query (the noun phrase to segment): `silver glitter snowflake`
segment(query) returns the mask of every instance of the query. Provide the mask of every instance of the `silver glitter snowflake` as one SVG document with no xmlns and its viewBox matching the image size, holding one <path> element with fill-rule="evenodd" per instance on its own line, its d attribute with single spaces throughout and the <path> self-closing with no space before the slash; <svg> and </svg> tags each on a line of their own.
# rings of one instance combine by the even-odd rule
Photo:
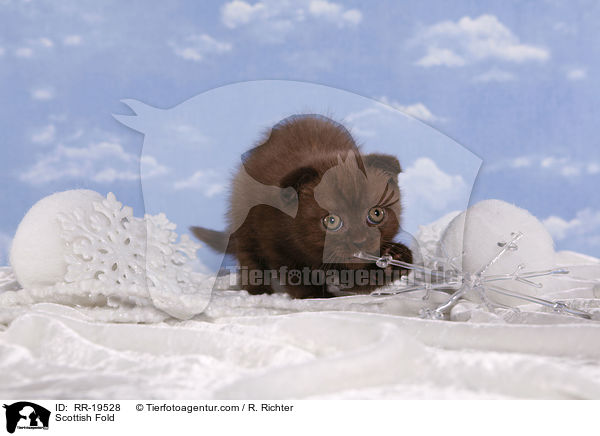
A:
<svg viewBox="0 0 600 436">
<path fill-rule="evenodd" d="M 568 307 L 566 303 L 551 301 L 504 288 L 499 283 L 514 281 L 536 288 L 541 288 L 542 284 L 530 280 L 538 277 L 569 274 L 569 270 L 565 268 L 559 268 L 540 271 L 525 271 L 525 266 L 521 265 L 514 271 L 503 274 L 489 274 L 487 270 L 508 252 L 518 250 L 518 242 L 524 235 L 520 232 L 511 234 L 511 239 L 507 242 L 499 242 L 500 249 L 495 256 L 474 272 L 463 271 L 459 268 L 455 259 L 448 256 L 444 258 L 429 256 L 425 262 L 433 267 L 417 265 L 397 260 L 388 255 L 380 257 L 361 252 L 356 253 L 355 257 L 364 260 L 374 262 L 379 268 L 387 268 L 390 264 L 418 273 L 413 275 L 411 284 L 405 281 L 391 290 L 377 291 L 371 294 L 376 296 L 387 295 L 394 295 L 418 291 L 427 291 L 425 299 L 431 290 L 447 291 L 450 295 L 447 301 L 434 309 L 423 309 L 420 314 L 422 318 L 437 319 L 444 319 L 450 310 L 465 296 L 476 294 L 489 310 L 498 307 L 518 310 L 511 307 L 495 302 L 493 298 L 493 294 L 499 294 L 547 307 L 558 313 L 568 314 L 588 319 L 592 316 L 584 311 Z"/>
</svg>

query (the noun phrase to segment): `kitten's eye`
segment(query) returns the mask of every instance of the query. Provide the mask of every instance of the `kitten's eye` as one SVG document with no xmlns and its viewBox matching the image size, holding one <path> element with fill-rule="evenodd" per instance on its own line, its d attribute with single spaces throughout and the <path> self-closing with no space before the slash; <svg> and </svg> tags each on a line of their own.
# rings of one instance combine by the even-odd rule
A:
<svg viewBox="0 0 600 436">
<path fill-rule="evenodd" d="M 336 215 L 332 214 L 323 218 L 323 224 L 326 229 L 332 231 L 336 231 L 340 229 L 342 227 L 343 223 L 340 217 Z"/>
<path fill-rule="evenodd" d="M 385 212 L 383 208 L 381 207 L 374 207 L 369 210 L 367 218 L 368 222 L 372 224 L 378 224 L 382 222 L 385 216 Z"/>
</svg>

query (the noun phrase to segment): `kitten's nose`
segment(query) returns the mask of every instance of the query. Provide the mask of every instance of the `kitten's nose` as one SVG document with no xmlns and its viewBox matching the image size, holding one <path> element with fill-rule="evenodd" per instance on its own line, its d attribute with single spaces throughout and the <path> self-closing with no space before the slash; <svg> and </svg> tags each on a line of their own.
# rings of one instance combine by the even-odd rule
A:
<svg viewBox="0 0 600 436">
<path fill-rule="evenodd" d="M 353 243 L 357 248 L 362 248 L 366 242 L 367 241 L 367 237 L 365 236 L 360 237 L 354 238 Z"/>
</svg>

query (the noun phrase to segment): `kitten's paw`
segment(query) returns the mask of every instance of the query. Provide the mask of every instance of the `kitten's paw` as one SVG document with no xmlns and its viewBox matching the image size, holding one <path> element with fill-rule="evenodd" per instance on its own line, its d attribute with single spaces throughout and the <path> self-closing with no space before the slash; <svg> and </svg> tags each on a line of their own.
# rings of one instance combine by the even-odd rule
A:
<svg viewBox="0 0 600 436">
<path fill-rule="evenodd" d="M 407 263 L 412 263 L 413 259 L 412 253 L 410 249 L 404 245 L 400 243 L 393 243 L 382 251 L 382 256 L 388 255 L 392 257 L 392 259 L 400 261 Z M 390 265 L 385 268 L 386 272 L 390 274 L 395 270 L 400 270 L 402 275 L 408 274 L 409 270 L 400 266 L 396 265 Z"/>
<path fill-rule="evenodd" d="M 413 259 L 412 253 L 410 249 L 404 245 L 400 243 L 395 243 L 385 248 L 382 252 L 382 256 L 386 255 L 390 255 L 393 259 L 401 261 L 408 263 L 412 263 Z"/>
</svg>

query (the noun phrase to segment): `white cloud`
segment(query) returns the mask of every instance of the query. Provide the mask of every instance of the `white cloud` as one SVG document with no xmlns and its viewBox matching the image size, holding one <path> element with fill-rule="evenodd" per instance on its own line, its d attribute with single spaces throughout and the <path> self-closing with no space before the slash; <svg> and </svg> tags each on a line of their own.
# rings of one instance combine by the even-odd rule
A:
<svg viewBox="0 0 600 436">
<path fill-rule="evenodd" d="M 595 211 L 591 209 L 587 208 L 576 213 L 575 217 L 569 220 L 554 215 L 547 218 L 542 221 L 550 233 L 556 241 L 560 241 L 568 239 L 574 239 L 585 238 L 587 242 L 596 241 L 600 245 L 600 239 L 598 236 L 600 233 L 600 211 Z"/>
<path fill-rule="evenodd" d="M 588 163 L 586 167 L 586 170 L 588 174 L 592 175 L 600 173 L 600 164 L 599 164 L 595 162 L 590 162 L 592 163 Z"/>
<path fill-rule="evenodd" d="M 530 156 L 521 156 L 517 157 L 498 161 L 490 164 L 486 164 L 485 169 L 492 172 L 502 171 L 508 169 L 519 169 L 530 168 L 535 165 L 542 167 L 542 165 L 538 158 Z"/>
<path fill-rule="evenodd" d="M 23 42 L 23 45 L 14 49 L 14 55 L 19 58 L 28 59 L 33 57 L 36 52 L 35 48 L 39 51 L 41 50 L 50 49 L 54 47 L 54 41 L 47 37 L 40 37 L 33 39 L 28 39 Z"/>
<path fill-rule="evenodd" d="M 506 71 L 494 68 L 484 73 L 477 75 L 472 79 L 476 82 L 484 83 L 493 82 L 504 82 L 513 81 L 517 78 L 513 73 Z"/>
<path fill-rule="evenodd" d="M 454 67 L 466 65 L 465 59 L 448 49 L 441 49 L 437 47 L 428 47 L 427 54 L 416 62 L 417 65 L 425 67 L 438 66 L 445 66 Z"/>
<path fill-rule="evenodd" d="M 69 35 L 64 37 L 63 40 L 63 44 L 66 46 L 78 46 L 82 44 L 83 40 L 83 38 L 79 35 L 74 35 Z"/>
<path fill-rule="evenodd" d="M 207 55 L 223 54 L 232 50 L 232 44 L 219 41 L 206 34 L 201 34 L 199 35 L 189 35 L 181 43 L 172 43 L 170 44 L 176 55 L 184 59 L 199 62 L 205 59 Z"/>
<path fill-rule="evenodd" d="M 244 1 L 236 0 L 224 5 L 221 11 L 221 15 L 222 21 L 227 27 L 232 29 L 248 23 L 261 17 L 268 15 L 265 3 L 257 2 L 256 4 L 252 5 Z"/>
<path fill-rule="evenodd" d="M 553 168 L 559 166 L 564 166 L 568 160 L 568 159 L 564 157 L 559 157 L 549 156 L 541 159 L 540 164 L 541 168 Z"/>
<path fill-rule="evenodd" d="M 421 157 L 399 175 L 399 182 L 402 189 L 407 210 L 414 208 L 421 211 L 437 212 L 431 214 L 434 219 L 438 212 L 452 207 L 456 207 L 456 202 L 464 199 L 468 189 L 466 183 L 461 175 L 450 175 L 441 170 L 432 159 L 425 157 Z"/>
<path fill-rule="evenodd" d="M 330 2 L 323 0 L 312 0 L 309 4 L 308 10 L 310 14 L 318 18 L 322 18 L 334 23 L 340 27 L 348 25 L 354 26 L 359 24 L 362 20 L 362 13 L 356 9 L 345 9 L 341 4 Z"/>
<path fill-rule="evenodd" d="M 197 147 L 206 145 L 209 141 L 208 137 L 195 125 L 184 123 L 176 123 L 174 124 L 165 126 L 165 133 L 167 137 L 164 138 L 165 143 L 176 143 L 180 146 L 186 146 Z"/>
<path fill-rule="evenodd" d="M 44 101 L 48 100 L 52 100 L 55 96 L 55 93 L 53 89 L 48 87 L 43 87 L 45 88 L 40 88 L 32 89 L 30 92 L 31 99 Z"/>
<path fill-rule="evenodd" d="M 565 238 L 568 231 L 572 228 L 577 226 L 577 220 L 567 221 L 557 216 L 551 216 L 542 221 L 542 222 L 554 239 L 555 241 L 559 241 Z"/>
<path fill-rule="evenodd" d="M 221 19 L 224 25 L 230 29 L 243 28 L 248 29 L 252 36 L 263 42 L 272 43 L 282 43 L 290 32 L 295 28 L 298 23 L 305 23 L 309 19 L 331 23 L 340 28 L 345 27 L 356 27 L 362 20 L 362 12 L 357 9 L 347 9 L 341 4 L 323 0 L 297 0 L 293 1 L 267 0 L 251 3 L 241 0 L 235 0 L 225 4 L 221 9 Z"/>
<path fill-rule="evenodd" d="M 457 67 L 486 60 L 498 60 L 508 62 L 520 63 L 528 61 L 546 61 L 550 55 L 547 48 L 521 43 L 517 36 L 493 15 L 482 15 L 473 19 L 466 16 L 456 22 L 448 21 L 439 22 L 420 31 L 411 42 L 426 49 L 426 54 L 415 63 L 424 67 L 440 66 Z"/>
<path fill-rule="evenodd" d="M 581 170 L 579 165 L 567 165 L 559 169 L 561 174 L 565 177 L 570 177 L 577 176 L 581 175 Z"/>
<path fill-rule="evenodd" d="M 112 167 L 106 167 L 95 174 L 90 178 L 94 181 L 101 183 L 111 183 L 117 181 L 134 181 L 140 179 L 140 172 L 135 169 L 120 169 Z M 159 164 L 153 156 L 145 155 L 140 158 L 142 169 L 142 176 L 145 180 L 151 178 L 168 173 L 168 169 L 166 166 Z"/>
<path fill-rule="evenodd" d="M 419 102 L 407 105 L 403 105 L 384 96 L 377 99 L 386 106 L 379 105 L 379 104 L 368 107 L 358 111 L 349 113 L 348 115 L 344 117 L 344 122 L 351 123 L 355 123 L 364 118 L 381 115 L 384 111 L 393 111 L 393 109 L 401 111 L 412 117 L 429 123 L 438 122 L 444 122 L 445 118 L 440 117 L 432 113 L 430 109 L 426 107 L 423 103 Z M 372 136 L 372 132 L 364 130 L 365 136 Z M 352 130 L 356 132 L 361 128 L 357 126 L 353 126 Z"/>
<path fill-rule="evenodd" d="M 567 178 L 578 176 L 585 172 L 585 167 L 588 165 L 581 162 L 573 161 L 566 157 L 561 157 L 549 156 L 541 159 L 540 163 L 540 167 L 545 169 L 552 170 L 557 173 Z"/>
<path fill-rule="evenodd" d="M 127 181 L 136 180 L 140 178 L 139 173 L 132 171 L 127 170 L 123 171 L 110 167 L 101 170 L 92 176 L 91 180 L 102 183 L 111 183 L 118 180 Z"/>
<path fill-rule="evenodd" d="M 383 103 L 393 107 L 415 118 L 419 119 L 423 121 L 428 122 L 442 121 L 442 119 L 436 116 L 422 103 L 418 102 L 414 104 L 410 105 L 403 105 L 397 102 L 389 100 L 387 97 L 383 96 L 379 100 Z"/>
<path fill-rule="evenodd" d="M 145 178 L 151 178 L 168 173 L 170 168 L 160 164 L 155 157 L 150 155 L 146 154 L 142 155 L 140 160 L 141 166 L 142 176 Z"/>
<path fill-rule="evenodd" d="M 212 197 L 225 191 L 227 184 L 224 180 L 223 172 L 212 169 L 204 170 L 197 171 L 189 177 L 175 182 L 173 186 L 177 190 L 190 189 L 202 192 L 207 197 Z"/>
<path fill-rule="evenodd" d="M 567 79 L 573 81 L 581 80 L 587 78 L 587 70 L 583 68 L 571 68 L 567 70 L 566 75 Z"/>
<path fill-rule="evenodd" d="M 54 44 L 52 40 L 48 38 L 44 37 L 37 39 L 37 43 L 42 46 L 46 48 L 50 48 L 54 46 Z"/>
<path fill-rule="evenodd" d="M 47 144 L 53 141 L 55 137 L 56 129 L 54 124 L 49 124 L 33 134 L 32 133 L 31 140 L 33 143 L 42 144 Z"/>
<path fill-rule="evenodd" d="M 139 164 L 140 160 L 137 154 L 126 152 L 121 145 L 115 142 L 98 142 L 85 147 L 71 147 L 59 145 L 51 151 L 40 156 L 38 161 L 31 167 L 19 176 L 20 180 L 35 185 L 66 179 L 75 179 L 90 180 L 101 183 L 113 182 L 119 180 L 139 180 Z M 144 173 L 145 177 L 152 177 L 166 173 L 169 169 L 159 164 L 152 156 L 144 156 L 141 161 L 145 169 Z"/>
<path fill-rule="evenodd" d="M 31 58 L 34 54 L 33 50 L 29 47 L 20 47 L 15 50 L 15 56 L 21 58 Z"/>
<path fill-rule="evenodd" d="M 351 123 L 356 122 L 356 121 L 366 117 L 379 114 L 380 112 L 379 108 L 375 107 L 369 107 L 362 110 L 350 113 L 344 118 L 346 122 Z"/>
<path fill-rule="evenodd" d="M 532 161 L 529 157 L 523 156 L 522 157 L 518 157 L 514 159 L 510 162 L 510 165 L 514 168 L 524 168 L 529 167 L 532 165 Z"/>
<path fill-rule="evenodd" d="M 5 50 L 1 45 L 0 47 L 0 56 L 2 56 L 5 54 Z"/>
<path fill-rule="evenodd" d="M 572 178 L 584 175 L 594 175 L 600 173 L 600 163 L 593 161 L 582 161 L 563 156 L 531 156 L 521 156 L 496 162 L 487 166 L 486 170 L 495 172 L 507 169 L 518 169 L 525 168 L 533 170 L 549 171 L 566 178 Z"/>
</svg>

